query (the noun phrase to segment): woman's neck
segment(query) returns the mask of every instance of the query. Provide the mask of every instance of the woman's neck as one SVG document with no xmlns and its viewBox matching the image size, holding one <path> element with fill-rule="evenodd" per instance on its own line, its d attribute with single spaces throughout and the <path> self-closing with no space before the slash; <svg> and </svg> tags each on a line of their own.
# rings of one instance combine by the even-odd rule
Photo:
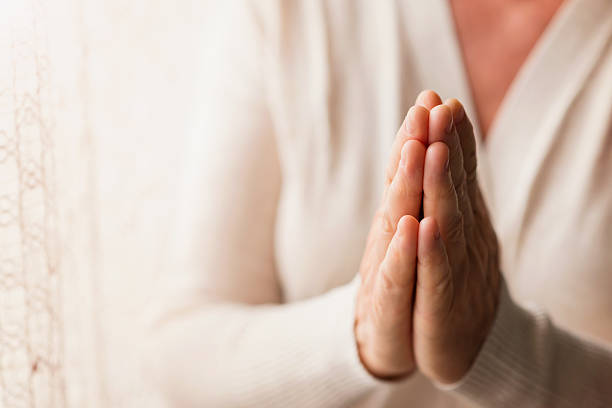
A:
<svg viewBox="0 0 612 408">
<path fill-rule="evenodd" d="M 506 93 L 516 75 L 561 4 L 564 0 L 520 1 L 494 0 L 451 0 L 455 24 L 472 93 L 483 137 L 487 134 Z"/>
</svg>

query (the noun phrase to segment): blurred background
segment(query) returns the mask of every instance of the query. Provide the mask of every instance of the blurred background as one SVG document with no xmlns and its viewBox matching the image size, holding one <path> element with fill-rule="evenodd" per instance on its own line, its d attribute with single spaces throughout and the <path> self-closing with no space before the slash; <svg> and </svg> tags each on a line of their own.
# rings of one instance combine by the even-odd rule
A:
<svg viewBox="0 0 612 408">
<path fill-rule="evenodd" d="M 163 402 L 142 378 L 139 358 L 147 307 L 172 229 L 174 188 L 180 169 L 181 150 L 195 116 L 193 109 L 197 96 L 197 53 L 204 45 L 206 26 L 206 1 L 189 0 L 0 0 L 0 407 L 163 407 Z"/>
</svg>

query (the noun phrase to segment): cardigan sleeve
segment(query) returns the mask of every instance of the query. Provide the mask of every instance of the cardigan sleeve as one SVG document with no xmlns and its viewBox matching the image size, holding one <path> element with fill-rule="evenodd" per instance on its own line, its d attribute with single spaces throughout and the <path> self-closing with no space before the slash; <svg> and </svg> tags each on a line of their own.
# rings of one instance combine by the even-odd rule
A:
<svg viewBox="0 0 612 408">
<path fill-rule="evenodd" d="M 167 398 L 171 406 L 248 407 L 325 407 L 344 406 L 368 392 L 377 383 L 360 364 L 353 335 L 354 308 L 357 280 L 315 298 L 283 305 L 274 262 L 274 233 L 276 208 L 281 186 L 281 172 L 274 139 L 274 128 L 267 109 L 261 27 L 253 10 L 236 1 L 216 2 L 219 8 L 210 19 L 212 44 L 203 45 L 205 55 L 199 65 L 203 82 L 198 87 L 197 122 L 187 150 L 185 169 L 177 214 L 178 231 L 169 241 L 173 243 L 168 262 L 161 276 L 144 357 L 146 373 Z"/>
<path fill-rule="evenodd" d="M 148 375 L 167 398 L 170 406 L 185 407 L 207 406 L 216 407 L 348 407 L 378 386 L 378 381 L 369 375 L 359 361 L 353 335 L 353 300 L 357 283 L 338 288 L 318 297 L 306 301 L 283 305 L 254 305 L 216 302 L 205 305 L 194 305 L 173 314 L 166 314 L 162 321 L 158 321 L 151 333 L 146 353 Z"/>
<path fill-rule="evenodd" d="M 525 308 L 514 302 L 504 284 L 502 289 L 497 317 L 491 331 L 470 371 L 458 383 L 441 387 L 482 406 L 493 407 L 612 407 L 612 348 L 608 345 L 600 344 L 582 339 L 554 325 L 546 314 L 534 307 Z"/>
</svg>

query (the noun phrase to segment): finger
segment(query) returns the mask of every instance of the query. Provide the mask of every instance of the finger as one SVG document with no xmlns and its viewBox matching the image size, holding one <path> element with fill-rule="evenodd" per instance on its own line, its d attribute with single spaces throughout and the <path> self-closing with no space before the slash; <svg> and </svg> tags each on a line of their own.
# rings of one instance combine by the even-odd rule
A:
<svg viewBox="0 0 612 408">
<path fill-rule="evenodd" d="M 463 160 L 463 164 L 466 180 L 467 192 L 472 204 L 476 198 L 477 181 L 477 157 L 476 142 L 473 127 L 461 103 L 456 98 L 451 98 L 444 102 L 451 110 L 455 126 L 462 152 Z"/>
<path fill-rule="evenodd" d="M 463 165 L 463 159 L 460 142 L 458 136 L 454 131 L 453 124 L 453 118 L 451 110 L 447 105 L 439 105 L 431 109 L 429 119 L 429 127 L 428 144 L 432 144 L 436 142 L 443 142 L 449 147 L 451 172 L 453 179 L 453 183 L 456 185 L 461 182 L 461 178 L 464 176 Z"/>
<path fill-rule="evenodd" d="M 449 315 L 453 302 L 453 283 L 452 274 L 444 243 L 441 238 L 441 233 L 436 220 L 432 217 L 426 217 L 419 224 L 417 252 L 418 266 L 417 286 L 415 300 L 415 312 L 422 316 L 443 318 Z"/>
<path fill-rule="evenodd" d="M 425 217 L 433 217 L 437 222 L 443 239 L 449 250 L 449 258 L 452 264 L 461 261 L 465 246 L 465 240 L 463 226 L 463 216 L 459 209 L 456 192 L 453 184 L 449 166 L 449 150 L 447 145 L 441 142 L 436 142 L 428 147 L 425 159 L 423 186 L 423 208 Z"/>
<path fill-rule="evenodd" d="M 389 162 L 386 169 L 385 186 L 388 187 L 391 183 L 396 173 L 400 159 L 402 147 L 409 140 L 417 140 L 426 145 L 428 138 L 429 111 L 421 106 L 412 106 L 409 110 L 403 123 L 396 135 L 391 151 Z"/>
<path fill-rule="evenodd" d="M 382 369 L 370 366 L 368 367 L 371 372 L 381 378 L 398 378 L 407 374 L 405 361 L 413 361 L 413 350 L 411 346 L 412 312 L 412 305 L 415 281 L 416 259 L 418 228 L 418 221 L 410 216 L 404 216 L 400 221 L 395 235 L 389 246 L 385 257 L 378 270 L 373 283 L 373 309 L 376 334 L 381 341 L 373 352 L 389 363 Z"/>
<path fill-rule="evenodd" d="M 464 226 L 466 230 L 470 230 L 473 224 L 473 213 L 470 201 L 466 189 L 466 175 L 464 168 L 463 154 L 458 134 L 454 126 L 452 109 L 445 105 L 439 105 L 430 110 L 429 123 L 429 144 L 437 142 L 443 142 L 448 146 L 450 155 L 449 162 L 454 187 L 457 194 L 459 209 L 464 216 Z"/>
<path fill-rule="evenodd" d="M 429 110 L 438 105 L 442 104 L 442 101 L 439 95 L 435 92 L 431 90 L 425 90 L 420 92 L 416 99 L 415 104 L 422 106 Z"/>
<path fill-rule="evenodd" d="M 419 223 L 414 217 L 407 215 L 400 220 L 397 230 L 389 246 L 384 259 L 381 263 L 374 284 L 374 304 L 379 329 L 392 334 L 396 337 L 403 333 L 408 336 L 412 327 L 412 302 L 416 277 L 417 249 Z M 398 339 L 389 339 L 394 342 Z"/>
<path fill-rule="evenodd" d="M 377 296 L 377 303 L 386 314 L 382 317 L 389 325 L 397 324 L 397 320 L 406 320 L 405 316 L 411 316 L 412 294 L 414 289 L 417 248 L 417 240 L 419 225 L 418 221 L 409 214 L 401 218 L 398 224 L 397 230 L 390 243 L 384 259 L 380 266 L 379 272 L 375 286 L 375 296 Z"/>
<path fill-rule="evenodd" d="M 416 218 L 419 214 L 422 198 L 425 154 L 425 147 L 420 141 L 410 140 L 403 145 L 400 161 L 394 178 L 387 191 L 384 204 L 386 217 L 389 225 L 395 226 L 401 217 L 405 215 L 411 215 Z M 390 231 L 394 232 L 394 226 Z"/>
<path fill-rule="evenodd" d="M 388 245 L 395 233 L 398 222 L 402 216 L 407 215 L 418 217 L 421 208 L 423 189 L 423 184 L 425 153 L 425 147 L 420 141 L 408 140 L 404 145 L 401 151 L 401 159 L 392 182 L 386 190 L 381 207 L 377 214 L 375 237 L 375 249 L 376 255 L 375 259 L 379 262 L 384 258 Z"/>
</svg>

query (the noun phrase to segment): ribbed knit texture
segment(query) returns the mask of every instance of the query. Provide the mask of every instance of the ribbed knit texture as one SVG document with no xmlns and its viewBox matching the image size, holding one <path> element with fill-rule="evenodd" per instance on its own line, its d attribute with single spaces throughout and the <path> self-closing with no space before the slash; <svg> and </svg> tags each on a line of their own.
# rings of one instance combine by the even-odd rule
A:
<svg viewBox="0 0 612 408">
<path fill-rule="evenodd" d="M 555 327 L 545 313 L 535 308 L 526 309 L 512 301 L 504 284 L 502 289 L 497 318 L 489 336 L 471 370 L 459 383 L 439 388 L 451 391 L 473 402 L 477 402 L 486 407 L 609 407 L 612 400 L 612 348 L 579 339 Z"/>
<path fill-rule="evenodd" d="M 246 307 L 234 305 L 209 305 L 184 314 L 179 318 L 163 323 L 156 329 L 158 341 L 184 345 L 175 349 L 161 349 L 163 354 L 156 354 L 150 366 L 157 373 L 163 372 L 163 388 L 171 390 L 171 400 L 183 406 L 238 407 L 347 407 L 373 390 L 377 385 L 382 386 L 382 382 L 370 376 L 360 363 L 353 334 L 353 323 L 355 299 L 358 280 L 314 299 L 283 306 Z M 163 367 L 155 366 L 161 362 Z"/>
</svg>

